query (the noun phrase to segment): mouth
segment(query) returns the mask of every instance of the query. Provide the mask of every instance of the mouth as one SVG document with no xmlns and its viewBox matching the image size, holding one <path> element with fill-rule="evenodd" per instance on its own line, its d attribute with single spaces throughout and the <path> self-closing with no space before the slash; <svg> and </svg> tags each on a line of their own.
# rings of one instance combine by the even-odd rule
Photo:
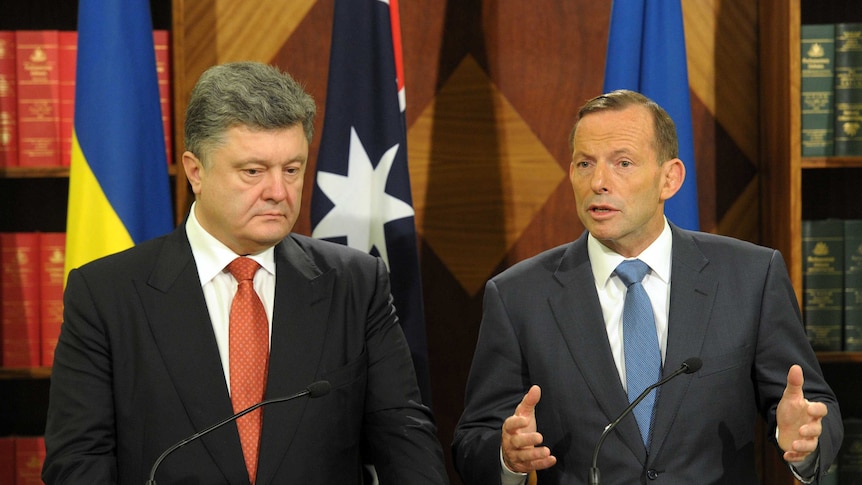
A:
<svg viewBox="0 0 862 485">
<path fill-rule="evenodd" d="M 604 205 L 594 205 L 589 206 L 587 210 L 592 213 L 601 214 L 605 214 L 613 212 L 617 212 L 617 209 L 610 206 Z"/>
<path fill-rule="evenodd" d="M 268 218 L 266 219 L 281 218 L 286 218 L 286 214 L 279 212 L 264 212 L 266 213 L 257 214 L 257 217 Z"/>
</svg>

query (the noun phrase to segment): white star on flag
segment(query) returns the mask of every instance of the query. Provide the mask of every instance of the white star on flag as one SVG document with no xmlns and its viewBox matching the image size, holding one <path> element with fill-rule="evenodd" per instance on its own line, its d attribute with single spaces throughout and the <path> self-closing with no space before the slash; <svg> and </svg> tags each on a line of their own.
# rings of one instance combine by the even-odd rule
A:
<svg viewBox="0 0 862 485">
<path fill-rule="evenodd" d="M 351 126 L 348 171 L 347 176 L 329 172 L 317 171 L 317 185 L 335 206 L 322 218 L 313 231 L 312 236 L 316 238 L 329 238 L 346 237 L 348 246 L 367 252 L 374 246 L 389 269 L 389 264 L 384 227 L 387 222 L 414 216 L 414 210 L 411 205 L 385 192 L 385 188 L 399 145 L 395 144 L 385 152 L 375 168 L 355 130 Z"/>
</svg>

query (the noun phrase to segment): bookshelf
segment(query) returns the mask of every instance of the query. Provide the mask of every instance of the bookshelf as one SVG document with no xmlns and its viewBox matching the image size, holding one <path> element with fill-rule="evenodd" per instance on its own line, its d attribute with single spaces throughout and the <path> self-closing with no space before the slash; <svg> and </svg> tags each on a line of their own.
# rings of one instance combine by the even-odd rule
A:
<svg viewBox="0 0 862 485">
<path fill-rule="evenodd" d="M 65 232 L 69 167 L 0 167 L 0 205 L 2 212 L 0 219 L 0 232 Z M 14 368 L 0 368 L 0 428 L 0 437 L 17 436 L 38 436 L 44 434 L 51 371 L 50 367 Z M 33 30 L 54 29 L 64 31 L 77 30 L 77 1 L 57 0 L 29 0 L 25 2 L 14 0 L 0 0 L 0 30 Z M 150 0 L 154 29 L 172 30 L 172 0 Z M 168 174 L 176 180 L 176 165 L 170 165 Z"/>
<path fill-rule="evenodd" d="M 800 25 L 807 24 L 862 21 L 862 4 L 854 0 L 760 0 L 760 77 L 761 147 L 762 243 L 780 249 L 787 263 L 798 300 L 802 302 L 802 263 L 801 226 L 803 219 L 821 219 L 830 217 L 844 219 L 862 219 L 862 204 L 858 204 L 858 191 L 862 184 L 862 157 L 801 157 L 801 131 L 800 82 L 801 76 Z M 862 393 L 856 381 L 862 368 L 862 352 L 820 352 L 818 356 L 826 378 L 835 391 L 845 418 L 862 416 Z M 764 450 L 764 484 L 789 484 L 795 482 L 775 458 L 769 459 L 772 450 Z"/>
</svg>

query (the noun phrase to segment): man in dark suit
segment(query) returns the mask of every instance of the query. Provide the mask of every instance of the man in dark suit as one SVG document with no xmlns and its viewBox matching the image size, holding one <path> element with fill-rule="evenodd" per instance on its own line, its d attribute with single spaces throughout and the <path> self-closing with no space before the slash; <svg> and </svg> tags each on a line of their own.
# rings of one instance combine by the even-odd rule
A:
<svg viewBox="0 0 862 485">
<path fill-rule="evenodd" d="M 837 454 L 843 432 L 839 407 L 804 333 L 796 298 L 780 253 L 726 237 L 683 230 L 665 220 L 663 202 L 675 194 L 685 179 L 684 165 L 677 157 L 676 131 L 667 113 L 648 98 L 630 91 L 617 91 L 589 100 L 582 108 L 571 137 L 573 152 L 570 174 L 578 216 L 588 231 L 578 239 L 515 265 L 489 281 L 485 288 L 483 320 L 467 387 L 465 410 L 455 432 L 453 448 L 456 467 L 467 485 L 523 483 L 535 472 L 540 485 L 587 483 L 595 444 L 605 428 L 641 393 L 628 389 L 647 354 L 655 353 L 656 371 L 649 384 L 677 370 L 690 356 L 702 359 L 702 368 L 694 374 L 680 376 L 651 393 L 655 403 L 643 413 L 643 424 L 631 414 L 609 434 L 597 459 L 602 484 L 755 484 L 755 424 L 758 413 L 766 419 L 767 438 L 776 443 L 795 475 L 807 482 L 818 482 Z M 641 260 L 647 273 L 640 285 L 648 295 L 647 310 L 652 345 L 629 355 L 627 299 L 633 289 L 622 282 L 623 260 Z"/>
<path fill-rule="evenodd" d="M 257 415 L 257 425 L 231 423 L 177 450 L 163 461 L 155 478 L 162 483 L 239 484 L 362 484 L 363 463 L 373 463 L 381 484 L 444 484 L 448 482 L 432 415 L 421 402 L 409 350 L 392 306 L 386 267 L 379 259 L 347 247 L 290 234 L 298 214 L 316 107 L 314 102 L 290 76 L 264 64 L 245 62 L 213 67 L 203 74 L 191 96 L 186 117 L 184 167 L 196 199 L 186 222 L 173 233 L 81 267 L 70 274 L 65 297 L 65 316 L 52 376 L 43 477 L 46 483 L 144 483 L 156 458 L 169 446 L 259 401 L 294 394 L 316 380 L 328 380 L 332 391 L 316 400 L 300 399 L 261 408 L 239 420 Z M 235 352 L 233 300 L 239 282 L 232 272 L 233 260 L 252 261 L 254 303 L 248 303 L 246 314 L 266 314 L 249 333 L 263 338 L 262 352 Z M 236 403 L 255 373 L 263 377 L 260 389 L 244 404 Z M 241 370 L 238 363 L 249 356 L 252 360 Z"/>
</svg>

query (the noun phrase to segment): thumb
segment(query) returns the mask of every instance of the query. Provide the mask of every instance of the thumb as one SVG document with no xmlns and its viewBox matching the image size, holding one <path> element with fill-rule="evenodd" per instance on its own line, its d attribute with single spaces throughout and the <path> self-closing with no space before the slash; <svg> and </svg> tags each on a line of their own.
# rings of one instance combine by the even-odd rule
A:
<svg viewBox="0 0 862 485">
<path fill-rule="evenodd" d="M 525 395 L 520 403 L 517 407 L 515 413 L 516 415 L 531 418 L 535 413 L 535 408 L 541 397 L 541 388 L 537 385 L 533 385 Z"/>
<path fill-rule="evenodd" d="M 804 381 L 804 375 L 801 366 L 794 364 L 789 370 L 787 378 L 787 385 L 784 392 L 785 397 L 792 398 L 804 396 L 802 388 Z"/>
</svg>

